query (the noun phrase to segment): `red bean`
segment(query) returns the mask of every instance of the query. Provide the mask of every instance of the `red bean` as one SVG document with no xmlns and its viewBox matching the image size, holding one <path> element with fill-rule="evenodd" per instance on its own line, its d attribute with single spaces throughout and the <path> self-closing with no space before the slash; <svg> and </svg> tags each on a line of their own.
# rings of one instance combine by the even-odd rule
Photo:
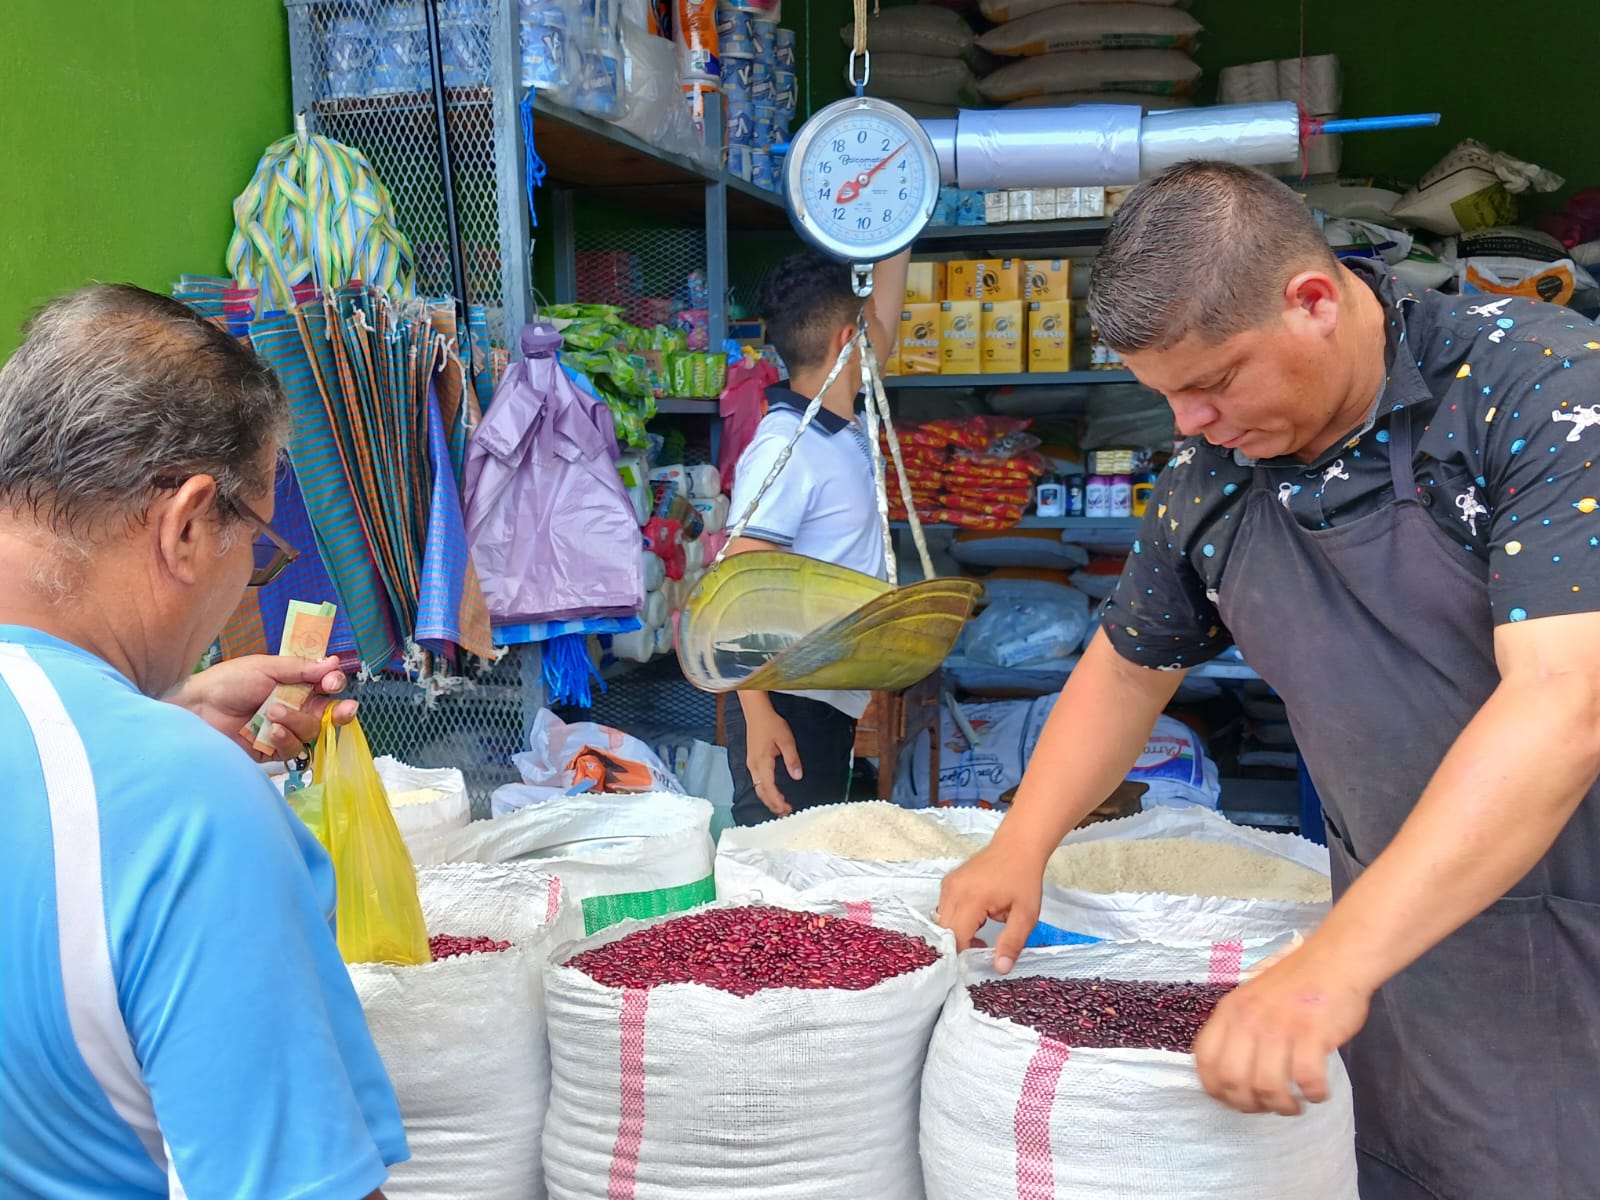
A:
<svg viewBox="0 0 1600 1200">
<path fill-rule="evenodd" d="M 1232 990 L 1231 984 L 1133 982 L 1096 979 L 1057 979 L 1038 977 L 1020 977 L 982 982 L 968 988 L 975 1007 L 987 1015 L 1029 1027 L 1069 1046 L 1091 1048 L 1142 1048 L 1192 1052 L 1194 1040 L 1222 997 Z"/>
<path fill-rule="evenodd" d="M 773 988 L 864 990 L 888 979 L 932 965 L 939 958 L 936 948 L 910 935 L 828 915 L 763 906 L 743 906 L 692 913 L 643 928 L 607 944 L 576 955 L 567 963 L 605 986 L 646 989 L 668 983 L 698 983 L 742 996 Z"/>
<path fill-rule="evenodd" d="M 444 934 L 430 936 L 429 943 L 434 960 L 472 954 L 501 952 L 509 949 L 512 944 L 508 941 L 500 941 L 484 936 L 461 936 Z"/>
</svg>

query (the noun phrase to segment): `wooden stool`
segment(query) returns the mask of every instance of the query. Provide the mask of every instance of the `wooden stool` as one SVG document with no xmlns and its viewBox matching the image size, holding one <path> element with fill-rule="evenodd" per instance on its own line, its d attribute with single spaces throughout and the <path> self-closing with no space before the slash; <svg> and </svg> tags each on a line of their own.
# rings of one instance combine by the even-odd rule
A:
<svg viewBox="0 0 1600 1200">
<path fill-rule="evenodd" d="M 904 749 L 925 730 L 930 731 L 929 804 L 937 804 L 939 792 L 942 672 L 935 672 L 919 683 L 899 692 L 873 692 L 867 709 L 858 722 L 854 752 L 857 757 L 878 759 L 879 798 L 892 801 L 898 763 Z M 725 707 L 729 700 L 729 693 L 720 693 L 716 699 L 716 736 L 718 745 L 726 746 Z"/>
</svg>

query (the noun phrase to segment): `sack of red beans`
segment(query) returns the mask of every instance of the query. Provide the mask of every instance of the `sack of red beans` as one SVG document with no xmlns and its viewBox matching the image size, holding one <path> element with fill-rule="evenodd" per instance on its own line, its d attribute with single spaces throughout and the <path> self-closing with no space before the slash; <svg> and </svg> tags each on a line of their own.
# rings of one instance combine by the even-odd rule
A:
<svg viewBox="0 0 1600 1200">
<path fill-rule="evenodd" d="M 1239 1114 L 1203 1092 L 1190 1047 L 1217 1002 L 1247 971 L 1291 943 L 1284 939 L 1177 947 L 1142 941 L 1025 950 L 1012 973 L 1001 978 L 990 970 L 990 950 L 961 954 L 959 984 L 951 992 L 929 1048 L 921 1100 L 921 1145 L 928 1200 L 1014 1195 L 1051 1200 L 1106 1200 L 1110 1197 L 1172 1200 L 1357 1200 L 1353 1116 L 1349 1081 L 1338 1054 L 1328 1058 L 1330 1098 L 1295 1117 Z"/>
<path fill-rule="evenodd" d="M 460 864 L 418 868 L 416 883 L 435 961 L 425 965 L 351 964 L 348 969 L 398 1099 L 412 1157 L 392 1169 L 383 1191 L 394 1200 L 515 1200 L 542 1199 L 541 1145 L 549 1094 L 550 1069 L 542 985 L 550 948 L 582 934 L 581 914 L 556 877 L 524 864 Z"/>
<path fill-rule="evenodd" d="M 894 903 L 782 907 L 722 902 L 654 922 L 626 922 L 554 953 L 546 980 L 554 1086 L 543 1148 L 550 1200 L 706 1200 L 716 1196 L 756 1200 L 922 1200 L 916 1096 L 928 1039 L 956 973 L 951 935 L 904 906 Z"/>
</svg>

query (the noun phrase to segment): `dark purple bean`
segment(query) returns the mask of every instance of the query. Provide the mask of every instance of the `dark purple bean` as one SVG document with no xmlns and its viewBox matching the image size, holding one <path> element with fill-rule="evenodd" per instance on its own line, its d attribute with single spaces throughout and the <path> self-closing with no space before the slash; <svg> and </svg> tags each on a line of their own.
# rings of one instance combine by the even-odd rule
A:
<svg viewBox="0 0 1600 1200">
<path fill-rule="evenodd" d="M 1192 1052 L 1194 1040 L 1223 996 L 1233 989 L 1231 984 L 1133 982 L 1096 979 L 1056 979 L 1040 977 L 1017 977 L 983 982 L 968 988 L 975 1007 L 986 1015 L 1020 1024 L 1075 1048 L 1142 1048 Z"/>
</svg>

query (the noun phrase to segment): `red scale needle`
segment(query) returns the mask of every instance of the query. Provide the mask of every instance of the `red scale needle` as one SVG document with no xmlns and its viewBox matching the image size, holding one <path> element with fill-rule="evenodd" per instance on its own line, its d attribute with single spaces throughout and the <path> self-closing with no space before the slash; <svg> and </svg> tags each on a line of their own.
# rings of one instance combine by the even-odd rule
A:
<svg viewBox="0 0 1600 1200">
<path fill-rule="evenodd" d="M 836 194 L 835 202 L 839 204 L 847 203 L 858 198 L 867 184 L 897 156 L 908 146 L 909 142 L 904 142 L 869 170 L 841 184 Z"/>
</svg>

